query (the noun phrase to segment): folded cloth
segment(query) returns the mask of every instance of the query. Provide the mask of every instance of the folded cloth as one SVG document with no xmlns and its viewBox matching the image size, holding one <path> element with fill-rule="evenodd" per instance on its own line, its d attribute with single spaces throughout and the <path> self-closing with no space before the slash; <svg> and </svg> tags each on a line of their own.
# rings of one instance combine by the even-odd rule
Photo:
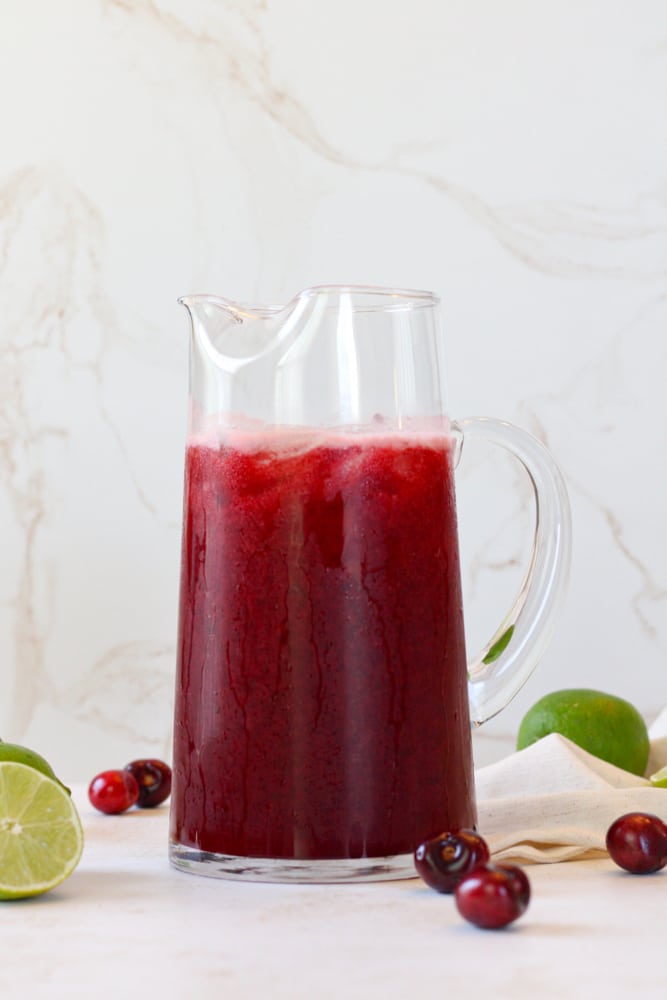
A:
<svg viewBox="0 0 667 1000">
<path fill-rule="evenodd" d="M 606 853 L 605 838 L 608 827 L 619 816 L 632 810 L 656 814 L 667 822 L 667 789 L 653 787 L 647 777 L 639 777 L 591 755 L 563 736 L 553 733 L 500 761 L 477 770 L 476 779 L 479 830 L 486 840 L 494 859 L 521 862 L 556 862 Z M 651 747 L 646 776 L 667 765 L 667 713 L 666 709 L 650 729 Z"/>
</svg>

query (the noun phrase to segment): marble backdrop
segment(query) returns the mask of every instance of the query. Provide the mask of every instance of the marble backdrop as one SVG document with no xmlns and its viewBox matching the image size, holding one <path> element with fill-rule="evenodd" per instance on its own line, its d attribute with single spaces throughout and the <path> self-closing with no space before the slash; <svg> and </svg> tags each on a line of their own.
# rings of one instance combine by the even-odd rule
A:
<svg viewBox="0 0 667 1000">
<path fill-rule="evenodd" d="M 429 288 L 443 296 L 452 415 L 492 414 L 521 424 L 547 443 L 561 464 L 571 495 L 575 536 L 571 584 L 556 636 L 537 671 L 509 708 L 474 736 L 478 764 L 510 750 L 519 717 L 542 693 L 567 684 L 600 687 L 632 699 L 650 721 L 667 701 L 667 406 L 664 387 L 667 368 L 667 8 L 663 1 L 395 0 L 6 0 L 0 6 L 0 315 L 0 735 L 40 748 L 71 781 L 142 754 L 170 755 L 187 372 L 187 321 L 177 296 L 207 290 L 250 301 L 282 301 L 312 283 L 371 283 Z M 458 484 L 469 642 L 476 647 L 494 630 L 522 576 L 531 526 L 528 488 L 515 468 L 490 454 L 465 449 Z"/>
</svg>

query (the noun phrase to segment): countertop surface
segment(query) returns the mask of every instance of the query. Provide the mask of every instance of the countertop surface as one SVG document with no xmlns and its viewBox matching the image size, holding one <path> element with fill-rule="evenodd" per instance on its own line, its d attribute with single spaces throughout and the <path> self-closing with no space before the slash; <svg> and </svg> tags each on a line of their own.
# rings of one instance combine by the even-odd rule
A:
<svg viewBox="0 0 667 1000">
<path fill-rule="evenodd" d="M 419 880 L 349 885 L 283 885 L 234 882 L 181 873 L 170 867 L 167 857 L 168 806 L 111 817 L 96 813 L 88 803 L 84 786 L 72 787 L 85 829 L 85 851 L 79 867 L 64 884 L 40 898 L 0 904 L 1 937 L 0 990 L 10 998 L 57 997 L 256 998 L 446 998 L 485 997 L 540 1000 L 551 998 L 667 997 L 667 964 L 664 959 L 667 871 L 648 876 L 631 876 L 619 870 L 608 858 L 526 867 L 532 884 L 532 901 L 524 917 L 503 931 L 482 931 L 464 922 L 450 897 L 432 892 Z"/>
</svg>

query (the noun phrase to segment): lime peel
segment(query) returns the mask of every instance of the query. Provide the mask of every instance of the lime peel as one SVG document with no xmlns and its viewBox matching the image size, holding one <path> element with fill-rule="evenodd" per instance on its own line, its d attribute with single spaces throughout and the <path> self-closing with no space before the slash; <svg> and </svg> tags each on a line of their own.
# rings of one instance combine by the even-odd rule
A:
<svg viewBox="0 0 667 1000">
<path fill-rule="evenodd" d="M 629 772 L 639 776 L 644 776 L 649 756 L 650 742 L 645 721 L 637 709 L 627 701 L 614 695 L 591 689 L 580 688 L 556 691 L 544 696 L 528 710 L 521 721 L 517 738 L 517 749 L 521 750 L 552 732 L 558 732 L 591 754 Z"/>
<path fill-rule="evenodd" d="M 47 760 L 41 755 L 32 749 L 16 743 L 8 743 L 0 740 L 0 761 L 12 761 L 24 764 L 34 768 L 43 774 L 58 782 L 67 792 L 71 794 L 70 789 L 62 783 Z"/>
<path fill-rule="evenodd" d="M 491 646 L 484 657 L 482 661 L 486 666 L 496 661 L 506 649 L 512 638 L 516 626 L 512 623 Z"/>
</svg>

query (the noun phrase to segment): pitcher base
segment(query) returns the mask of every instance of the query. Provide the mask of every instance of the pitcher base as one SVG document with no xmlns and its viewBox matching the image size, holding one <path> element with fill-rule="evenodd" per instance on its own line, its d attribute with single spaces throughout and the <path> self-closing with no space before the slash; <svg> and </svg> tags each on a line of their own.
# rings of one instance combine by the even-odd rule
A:
<svg viewBox="0 0 667 1000">
<path fill-rule="evenodd" d="M 172 866 L 182 871 L 205 876 L 231 880 L 282 883 L 340 883 L 385 881 L 417 877 L 412 853 L 376 858 L 340 859 L 278 859 L 239 857 L 201 851 L 170 840 L 169 849 L 169 859 Z"/>
</svg>

